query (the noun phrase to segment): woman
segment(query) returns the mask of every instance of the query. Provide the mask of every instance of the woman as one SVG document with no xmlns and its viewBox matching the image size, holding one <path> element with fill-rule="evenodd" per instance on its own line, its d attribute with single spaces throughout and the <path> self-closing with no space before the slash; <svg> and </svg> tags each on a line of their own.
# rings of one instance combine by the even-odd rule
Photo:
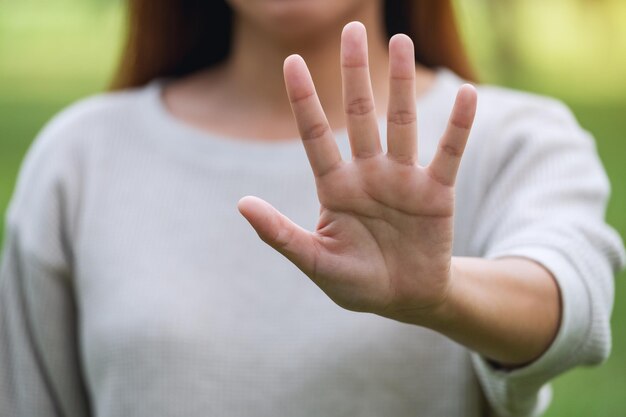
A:
<svg viewBox="0 0 626 417">
<path fill-rule="evenodd" d="M 453 23 L 451 5 L 444 1 L 231 0 L 227 2 L 132 2 L 129 41 L 113 92 L 70 107 L 43 131 L 27 157 L 9 213 L 0 295 L 0 415 L 15 416 L 411 416 L 540 415 L 550 402 L 549 379 L 577 365 L 602 363 L 609 353 L 613 275 L 624 264 L 621 240 L 602 220 L 609 187 L 592 141 L 563 106 L 555 101 L 491 87 L 470 87 L 456 73 L 471 78 Z M 241 212 L 269 247 L 263 246 L 235 210 Z M 387 38 L 400 30 L 414 35 L 416 48 L 405 34 Z M 419 136 L 415 107 L 420 107 Z"/>
</svg>

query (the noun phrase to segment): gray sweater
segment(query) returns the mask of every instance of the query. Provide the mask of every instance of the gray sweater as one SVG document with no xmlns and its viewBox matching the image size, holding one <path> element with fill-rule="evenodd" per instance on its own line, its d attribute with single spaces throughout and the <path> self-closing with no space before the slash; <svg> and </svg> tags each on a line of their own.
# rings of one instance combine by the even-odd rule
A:
<svg viewBox="0 0 626 417">
<path fill-rule="evenodd" d="M 261 242 L 236 209 L 237 200 L 248 193 L 265 199 L 299 224 L 313 230 L 319 209 L 312 175 L 299 139 L 268 143 L 220 137 L 183 125 L 166 112 L 159 97 L 163 82 L 154 82 L 145 88 L 95 97 L 74 105 L 57 117 L 42 131 L 26 158 L 7 217 L 7 234 L 0 278 L 0 417 L 261 417 L 364 416 L 479 417 L 490 409 L 503 416 L 537 416 L 550 402 L 549 380 L 572 367 L 600 363 L 608 356 L 611 344 L 609 320 L 613 299 L 614 274 L 625 262 L 620 238 L 603 220 L 609 185 L 590 136 L 579 127 L 567 108 L 552 100 L 488 86 L 479 87 L 479 112 L 457 180 L 454 254 L 480 257 L 523 256 L 543 264 L 557 278 L 563 301 L 563 314 L 557 337 L 547 351 L 531 365 L 510 372 L 494 369 L 484 358 L 430 330 L 370 315 L 346 311 L 335 305 L 290 263 Z M 430 161 L 461 80 L 447 70 L 439 70 L 435 86 L 420 99 L 420 163 Z M 343 157 L 350 155 L 346 131 L 336 132 Z"/>
</svg>

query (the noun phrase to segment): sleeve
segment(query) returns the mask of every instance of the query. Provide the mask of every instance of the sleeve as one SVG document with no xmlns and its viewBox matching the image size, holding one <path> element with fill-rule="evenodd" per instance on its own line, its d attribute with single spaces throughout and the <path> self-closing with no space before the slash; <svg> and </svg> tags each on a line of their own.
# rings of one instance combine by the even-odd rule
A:
<svg viewBox="0 0 626 417">
<path fill-rule="evenodd" d="M 550 379 L 576 366 L 600 364 L 608 358 L 611 345 L 610 318 L 614 294 L 614 276 L 624 265 L 623 245 L 619 236 L 604 220 L 609 191 L 609 183 L 595 149 L 593 138 L 580 128 L 571 114 L 562 104 L 550 101 L 544 106 L 532 106 L 518 110 L 505 121 L 505 126 L 484 162 L 491 167 L 473 234 L 473 251 L 491 259 L 510 256 L 523 257 L 536 261 L 552 273 L 559 287 L 562 306 L 561 320 L 556 337 L 542 356 L 526 366 L 509 371 L 498 369 L 478 353 L 471 353 L 474 368 L 493 412 L 498 416 L 541 416 L 551 401 Z"/>
<path fill-rule="evenodd" d="M 21 170 L 17 187 L 7 215 L 7 225 L 0 274 L 0 416 L 25 417 L 84 417 L 89 415 L 87 396 L 82 377 L 79 358 L 76 303 L 73 295 L 71 237 L 72 210 L 70 201 L 75 198 L 75 176 L 73 160 L 68 156 L 66 144 L 59 141 L 57 128 L 53 127 L 42 134 L 31 148 Z"/>
</svg>

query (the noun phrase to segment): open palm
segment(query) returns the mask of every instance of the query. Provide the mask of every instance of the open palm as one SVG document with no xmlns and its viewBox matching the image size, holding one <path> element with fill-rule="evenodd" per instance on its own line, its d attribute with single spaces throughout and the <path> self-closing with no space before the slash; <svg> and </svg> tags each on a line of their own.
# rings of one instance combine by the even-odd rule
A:
<svg viewBox="0 0 626 417">
<path fill-rule="evenodd" d="M 395 35 L 390 42 L 390 90 L 388 108 L 387 154 L 382 151 L 369 73 L 365 28 L 357 22 L 346 25 L 343 33 L 341 55 L 344 103 L 347 125 L 353 157 L 352 161 L 343 161 L 316 93 L 310 74 L 302 58 L 295 55 L 286 59 L 284 68 L 285 82 L 292 107 L 315 178 L 321 208 L 319 221 L 315 232 L 307 231 L 294 224 L 267 203 L 255 197 L 244 197 L 239 204 L 240 210 L 262 239 L 285 256 L 304 272 L 336 303 L 349 310 L 370 312 L 393 318 L 410 311 L 429 311 L 444 301 L 449 290 L 453 231 L 454 181 L 473 120 L 476 107 L 476 92 L 468 84 L 460 89 L 448 126 L 431 163 L 426 168 L 417 164 L 417 141 L 414 50 L 411 40 L 403 35 Z"/>
</svg>

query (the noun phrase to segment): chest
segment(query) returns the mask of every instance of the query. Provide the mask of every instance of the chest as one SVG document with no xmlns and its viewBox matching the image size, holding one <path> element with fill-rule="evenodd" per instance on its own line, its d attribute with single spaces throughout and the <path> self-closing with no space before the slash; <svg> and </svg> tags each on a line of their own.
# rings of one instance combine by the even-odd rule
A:
<svg viewBox="0 0 626 417">
<path fill-rule="evenodd" d="M 478 409 L 480 394 L 465 350 L 434 332 L 371 315 L 348 312 L 335 305 L 296 268 L 261 241 L 236 209 L 238 199 L 250 193 L 265 199 L 308 230 L 314 229 L 319 209 L 313 180 L 306 164 L 280 175 L 225 168 L 204 171 L 150 170 L 144 173 L 129 172 L 128 181 L 110 185 L 88 203 L 77 259 L 77 295 L 80 312 L 80 341 L 87 381 L 94 398 L 125 398 L 125 392 L 142 392 L 143 398 L 154 398 L 160 412 L 182 402 L 190 410 L 172 410 L 172 415 L 203 415 L 228 411 L 229 416 L 249 415 L 252 408 L 259 415 L 385 415 L 411 415 L 414 409 L 426 410 L 424 415 L 456 415 Z M 134 414 L 132 400 L 122 414 Z"/>
</svg>

